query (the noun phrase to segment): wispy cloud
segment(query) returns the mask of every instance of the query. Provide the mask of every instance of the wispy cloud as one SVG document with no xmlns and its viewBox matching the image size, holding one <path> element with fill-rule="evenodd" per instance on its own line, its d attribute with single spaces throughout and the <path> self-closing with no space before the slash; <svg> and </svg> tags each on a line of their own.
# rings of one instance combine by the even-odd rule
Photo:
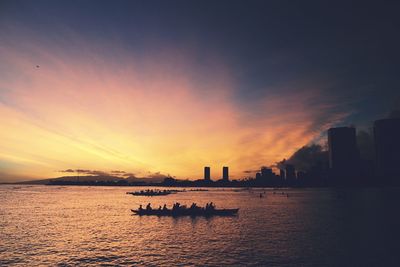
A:
<svg viewBox="0 0 400 267">
<path fill-rule="evenodd" d="M 230 165 L 233 176 L 240 177 L 244 171 L 273 163 L 291 154 L 303 145 L 316 140 L 326 128 L 343 120 L 349 114 L 338 109 L 321 94 L 320 88 L 307 84 L 289 91 L 276 88 L 258 99 L 241 103 L 237 96 L 237 89 L 234 76 L 229 72 L 229 67 L 219 62 L 210 64 L 210 70 L 201 70 L 194 66 L 191 52 L 163 51 L 158 54 L 138 56 L 113 43 L 113 50 L 103 54 L 103 49 L 76 38 L 67 48 L 54 46 L 49 42 L 37 40 L 28 44 L 7 43 L 0 46 L 1 68 L 8 70 L 0 74 L 0 115 L 1 160 L 11 165 L 16 162 L 24 162 L 24 167 L 17 171 L 52 177 L 57 169 L 71 172 L 80 169 L 123 176 L 129 173 L 144 176 L 149 172 L 154 176 L 161 175 L 158 171 L 175 174 L 179 177 L 200 178 L 202 166 L 207 165 L 218 170 L 224 165 Z M 115 171 L 105 172 L 104 169 L 128 170 L 124 172 Z"/>
<path fill-rule="evenodd" d="M 156 178 L 163 179 L 171 176 L 168 174 L 164 174 L 158 171 L 159 172 L 147 172 L 139 177 L 137 174 L 132 173 L 120 170 L 115 170 L 107 171 L 99 170 L 77 169 L 67 169 L 63 170 L 60 170 L 57 172 L 70 175 L 99 176 L 111 176 L 125 178 Z"/>
</svg>

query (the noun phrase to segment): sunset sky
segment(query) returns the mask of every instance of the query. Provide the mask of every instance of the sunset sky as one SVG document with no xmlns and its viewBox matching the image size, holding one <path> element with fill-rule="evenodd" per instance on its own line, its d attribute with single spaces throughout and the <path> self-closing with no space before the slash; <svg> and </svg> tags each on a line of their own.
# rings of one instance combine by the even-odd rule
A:
<svg viewBox="0 0 400 267">
<path fill-rule="evenodd" d="M 240 178 L 263 165 L 272 165 L 308 143 L 324 143 L 325 131 L 331 126 L 354 125 L 361 129 L 369 128 L 375 119 L 385 117 L 389 111 L 399 105 L 400 89 L 399 69 L 400 48 L 398 4 L 394 1 L 377 7 L 367 1 L 357 3 L 314 1 L 194 1 L 0 1 L 0 181 L 15 181 L 63 176 L 64 169 L 86 169 L 103 171 L 122 170 L 140 177 L 148 177 L 158 173 L 193 179 L 201 178 L 203 166 L 211 166 L 213 179 L 220 178 L 222 166 L 229 166 L 232 178 Z"/>
</svg>

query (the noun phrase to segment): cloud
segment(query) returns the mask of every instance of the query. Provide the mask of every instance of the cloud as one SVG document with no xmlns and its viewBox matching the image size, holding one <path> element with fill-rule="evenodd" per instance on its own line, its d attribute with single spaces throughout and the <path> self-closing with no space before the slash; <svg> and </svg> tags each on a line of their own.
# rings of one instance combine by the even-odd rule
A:
<svg viewBox="0 0 400 267">
<path fill-rule="evenodd" d="M 277 162 L 276 167 L 280 169 L 284 169 L 286 164 L 290 164 L 294 165 L 297 170 L 304 171 L 310 171 L 314 167 L 319 164 L 327 165 L 328 159 L 328 151 L 324 150 L 322 146 L 317 144 L 313 144 L 311 145 L 302 147 L 294 153 L 288 159 Z"/>
<path fill-rule="evenodd" d="M 253 174 L 260 171 L 260 169 L 255 169 L 253 170 L 244 170 L 243 173 L 248 174 Z"/>
<path fill-rule="evenodd" d="M 116 170 L 108 171 L 98 170 L 76 169 L 67 169 L 63 170 L 59 170 L 58 172 L 62 173 L 66 173 L 84 176 L 82 175 L 95 176 L 111 176 L 123 178 L 141 178 L 156 179 L 163 180 L 164 178 L 171 177 L 169 174 L 165 175 L 160 172 L 148 172 L 140 177 L 137 176 L 137 174 L 132 173 L 121 170 Z"/>
<path fill-rule="evenodd" d="M 94 170 L 78 169 L 67 169 L 65 170 L 61 170 L 58 172 L 65 173 L 73 173 L 77 175 L 88 175 L 105 176 L 119 176 L 120 173 L 115 174 L 113 171 L 109 172 L 102 171 L 98 170 Z"/>
<path fill-rule="evenodd" d="M 134 173 L 130 173 L 129 172 L 122 174 L 123 177 L 130 178 L 137 178 L 135 174 Z"/>
<path fill-rule="evenodd" d="M 149 172 L 156 176 L 158 171 L 175 174 L 180 178 L 201 178 L 203 166 L 212 166 L 212 171 L 219 170 L 212 176 L 219 177 L 221 166 L 228 165 L 233 178 L 241 178 L 243 171 L 271 164 L 290 155 L 304 145 L 314 141 L 330 126 L 343 120 L 349 114 L 338 110 L 321 93 L 320 85 L 305 84 L 293 85 L 293 89 L 281 88 L 266 88 L 259 98 L 246 101 L 237 95 L 239 90 L 235 78 L 225 63 L 210 61 L 208 68 L 200 68 L 195 62 L 196 55 L 191 51 L 178 51 L 168 48 L 158 53 L 137 55 L 117 44 L 107 41 L 104 48 L 75 36 L 66 49 L 62 41 L 58 47 L 48 41 L 29 36 L 29 45 L 22 41 L 9 40 L 0 46 L 1 68 L 7 70 L 0 73 L 0 112 L 1 116 L 0 135 L 2 142 L 0 146 L 0 160 L 7 161 L 10 166 L 16 163 L 25 163 L 21 171 L 45 177 L 54 177 L 54 170 L 62 169 L 66 172 L 82 168 L 82 172 L 95 175 L 110 174 L 127 177 L 128 173 L 133 175 L 144 176 Z M 125 169 L 126 173 L 97 171 L 104 168 L 115 170 Z M 105 47 L 113 47 L 112 56 Z"/>
<path fill-rule="evenodd" d="M 71 169 L 67 169 L 65 170 L 60 170 L 59 172 L 73 173 L 78 172 L 75 170 Z"/>
</svg>

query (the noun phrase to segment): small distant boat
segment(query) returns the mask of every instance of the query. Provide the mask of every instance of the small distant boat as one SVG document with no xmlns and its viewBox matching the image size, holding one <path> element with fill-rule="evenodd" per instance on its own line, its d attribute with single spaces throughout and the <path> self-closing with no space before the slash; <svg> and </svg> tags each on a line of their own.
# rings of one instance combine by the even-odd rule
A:
<svg viewBox="0 0 400 267">
<path fill-rule="evenodd" d="M 201 192 L 210 191 L 207 189 L 191 189 L 188 191 L 195 192 Z"/>
<path fill-rule="evenodd" d="M 191 217 L 200 216 L 208 217 L 215 216 L 233 216 L 237 214 L 239 210 L 238 208 L 234 209 L 210 209 L 208 210 L 203 208 L 199 208 L 193 209 L 188 208 L 184 209 L 179 209 L 175 210 L 171 209 L 152 209 L 148 210 L 144 209 L 134 210 L 135 209 L 130 210 L 136 215 L 143 216 L 170 216 L 174 217 L 187 216 L 193 216 Z"/>
<path fill-rule="evenodd" d="M 176 190 L 143 190 L 145 191 L 128 192 L 125 194 L 130 194 L 134 196 L 163 196 L 176 193 L 180 191 Z"/>
</svg>

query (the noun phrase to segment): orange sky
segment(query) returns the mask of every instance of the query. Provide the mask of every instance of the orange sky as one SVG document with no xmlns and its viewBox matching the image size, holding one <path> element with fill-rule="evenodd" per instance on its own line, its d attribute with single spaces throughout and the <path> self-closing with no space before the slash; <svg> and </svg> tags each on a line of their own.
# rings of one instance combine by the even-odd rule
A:
<svg viewBox="0 0 400 267">
<path fill-rule="evenodd" d="M 330 118 L 330 124 L 322 123 L 315 125 L 315 121 L 324 111 L 324 104 L 308 107 L 309 100 L 316 97 L 314 89 L 309 94 L 301 93 L 287 95 L 271 94 L 250 103 L 242 101 L 235 94 L 235 74 L 229 72 L 229 67 L 217 61 L 209 63 L 218 71 L 206 77 L 197 75 L 197 69 L 193 67 L 194 57 L 181 51 L 166 50 L 154 55 L 138 57 L 130 55 L 123 58 L 124 50 L 120 48 L 106 55 L 81 43 L 82 53 L 70 53 L 33 43 L 34 44 L 4 45 L 0 47 L 3 70 L 0 81 L 0 141 L 0 180 L 9 180 L 56 177 L 62 175 L 59 170 L 77 168 L 108 171 L 119 170 L 135 173 L 139 178 L 155 172 L 172 175 L 177 177 L 194 179 L 202 177 L 203 166 L 211 166 L 213 179 L 220 178 L 222 166 L 229 166 L 232 178 L 241 178 L 246 175 L 244 171 L 257 169 L 262 165 L 270 165 L 283 158 L 288 157 L 297 149 L 318 137 L 329 125 L 342 119 L 345 115 L 336 115 Z"/>
</svg>

